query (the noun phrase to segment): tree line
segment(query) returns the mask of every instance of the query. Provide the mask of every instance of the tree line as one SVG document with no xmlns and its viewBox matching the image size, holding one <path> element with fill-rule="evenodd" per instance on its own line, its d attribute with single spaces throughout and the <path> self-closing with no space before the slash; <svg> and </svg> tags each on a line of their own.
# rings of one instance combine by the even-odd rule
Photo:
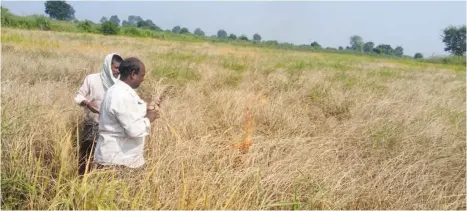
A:
<svg viewBox="0 0 467 211">
<path fill-rule="evenodd" d="M 121 27 L 129 27 L 145 29 L 153 31 L 164 31 L 179 34 L 193 35 L 201 37 L 208 37 L 200 27 L 191 32 L 186 27 L 176 26 L 169 30 L 163 30 L 150 19 L 144 19 L 139 16 L 131 15 L 125 20 L 121 21 L 117 15 L 113 15 L 108 18 L 103 16 L 100 20 L 100 33 L 107 35 L 111 35 L 118 34 Z M 297 45 L 286 43 L 282 43 L 283 46 L 291 45 L 297 48 L 311 47 L 313 49 L 321 49 L 357 52 L 367 54 L 395 56 L 400 57 L 404 56 L 404 50 L 402 46 L 397 46 L 394 48 L 388 44 L 376 44 L 372 41 L 364 42 L 361 36 L 357 35 L 352 35 L 349 40 L 349 46 L 344 47 L 340 46 L 336 49 L 331 47 L 323 48 L 319 43 L 315 41 L 308 45 Z M 45 13 L 52 19 L 64 21 L 70 21 L 77 22 L 79 27 L 82 31 L 91 32 L 93 29 L 93 22 L 88 20 L 83 21 L 79 21 L 74 17 L 75 12 L 74 8 L 65 1 L 49 1 L 44 2 L 45 9 Z M 461 56 L 465 55 L 466 25 L 458 27 L 450 26 L 444 29 L 442 35 L 442 41 L 445 45 L 445 51 L 457 56 Z M 251 41 L 245 34 L 238 36 L 232 33 L 228 34 L 226 30 L 220 29 L 215 35 L 209 36 L 211 38 L 222 40 L 231 40 L 250 41 L 256 43 L 265 43 L 271 45 L 280 45 L 276 40 L 270 40 L 261 42 L 262 38 L 258 33 L 254 34 Z M 416 59 L 423 59 L 423 54 L 417 52 L 413 57 Z"/>
<path fill-rule="evenodd" d="M 113 15 L 109 18 L 105 17 L 105 16 L 100 19 L 100 24 L 108 24 L 105 27 L 109 28 L 110 34 L 117 34 L 119 26 L 127 26 L 148 29 L 152 30 L 161 31 L 163 30 L 155 24 L 154 24 L 152 20 L 148 19 L 144 20 L 142 17 L 138 16 L 130 15 L 127 20 L 123 20 L 120 24 L 120 20 L 117 15 Z M 242 40 L 249 41 L 249 39 L 246 35 L 242 35 L 238 36 L 232 33 L 229 35 L 224 29 L 219 29 L 216 35 L 212 35 L 211 38 L 227 39 L 236 40 Z M 170 31 L 174 33 L 181 34 L 192 34 L 200 36 L 206 36 L 205 32 L 201 28 L 197 28 L 191 33 L 188 28 L 177 25 L 170 30 L 165 31 Z M 261 41 L 262 37 L 257 33 L 252 36 L 252 41 Z M 112 26 L 108 25 L 112 23 Z"/>
</svg>

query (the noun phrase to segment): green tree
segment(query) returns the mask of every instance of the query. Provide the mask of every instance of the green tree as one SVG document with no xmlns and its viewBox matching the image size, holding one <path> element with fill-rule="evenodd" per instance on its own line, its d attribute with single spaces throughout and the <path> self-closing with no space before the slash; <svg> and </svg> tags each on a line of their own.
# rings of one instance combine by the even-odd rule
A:
<svg viewBox="0 0 467 211">
<path fill-rule="evenodd" d="M 101 30 L 102 34 L 107 35 L 113 35 L 117 34 L 119 30 L 118 25 L 117 25 L 113 22 L 109 21 L 105 21 L 101 26 Z"/>
<path fill-rule="evenodd" d="M 240 40 L 249 41 L 248 37 L 244 35 L 241 35 L 238 39 Z"/>
<path fill-rule="evenodd" d="M 423 59 L 423 54 L 419 53 L 416 53 L 414 56 L 415 59 Z"/>
<path fill-rule="evenodd" d="M 278 45 L 279 44 L 278 41 L 274 40 L 268 40 L 270 41 L 266 41 L 265 44 L 270 45 Z"/>
<path fill-rule="evenodd" d="M 227 38 L 227 32 L 226 31 L 221 29 L 221 31 L 220 29 L 217 33 L 217 37 L 222 39 Z"/>
<path fill-rule="evenodd" d="M 41 15 L 37 17 L 36 18 L 36 25 L 39 29 L 44 30 L 50 30 L 51 28 L 51 26 L 49 18 L 46 17 L 42 15 Z"/>
<path fill-rule="evenodd" d="M 253 40 L 256 41 L 261 41 L 262 37 L 258 34 L 254 34 L 253 36 Z"/>
<path fill-rule="evenodd" d="M 398 46 L 394 49 L 394 53 L 395 55 L 400 57 L 403 56 L 403 48 L 400 46 Z"/>
<path fill-rule="evenodd" d="M 315 41 L 313 42 L 309 45 L 313 48 L 321 49 L 323 47 L 317 42 Z"/>
<path fill-rule="evenodd" d="M 181 27 L 179 26 L 175 26 L 172 30 L 172 32 L 176 33 L 180 33 L 181 31 Z"/>
<path fill-rule="evenodd" d="M 185 27 L 181 29 L 180 32 L 182 34 L 188 34 L 191 32 L 186 28 Z"/>
<path fill-rule="evenodd" d="M 201 28 L 197 28 L 194 30 L 194 34 L 200 36 L 205 36 L 205 32 L 200 29 Z"/>
<path fill-rule="evenodd" d="M 86 21 L 79 22 L 77 26 L 77 27 L 81 32 L 85 32 L 89 33 L 92 32 L 92 24 L 94 24 L 90 21 L 88 20 L 84 20 Z"/>
<path fill-rule="evenodd" d="M 1 22 L 2 26 L 9 26 L 13 25 L 15 21 L 14 20 L 12 17 L 13 16 L 9 11 L 7 8 L 1 7 Z"/>
<path fill-rule="evenodd" d="M 122 26 L 130 26 L 130 24 L 127 20 L 123 20 L 122 22 Z"/>
<path fill-rule="evenodd" d="M 445 46 L 444 50 L 451 53 L 451 54 L 461 56 L 465 54 L 466 50 L 466 26 L 464 25 L 459 27 L 451 26 L 448 27 L 443 30 L 442 38 L 442 42 L 444 42 Z"/>
<path fill-rule="evenodd" d="M 100 20 L 100 23 L 104 23 L 104 22 L 108 21 L 107 17 L 103 16 Z"/>
<path fill-rule="evenodd" d="M 75 11 L 72 6 L 67 3 L 64 1 L 55 1 L 49 0 L 44 3 L 45 7 L 45 13 L 49 15 L 50 18 L 59 20 L 70 21 L 74 20 L 75 18 L 74 13 L 75 15 Z"/>
<path fill-rule="evenodd" d="M 339 46 L 338 48 L 339 50 L 343 50 L 345 49 L 341 46 Z"/>
<path fill-rule="evenodd" d="M 363 47 L 364 43 L 363 40 L 360 36 L 356 35 L 350 37 L 350 45 L 351 49 L 352 49 L 356 51 L 363 51 Z"/>
<path fill-rule="evenodd" d="M 143 21 L 144 21 L 140 16 L 130 15 L 128 18 L 128 24 L 132 26 L 137 26 L 138 22 Z"/>
<path fill-rule="evenodd" d="M 237 36 L 236 35 L 231 33 L 229 36 L 229 39 L 236 40 L 237 38 Z"/>
<path fill-rule="evenodd" d="M 110 21 L 116 24 L 116 25 L 120 25 L 120 20 L 117 15 L 112 15 L 109 20 Z"/>
<path fill-rule="evenodd" d="M 373 51 L 373 49 L 375 45 L 374 43 L 370 41 L 371 42 L 366 42 L 363 47 L 363 51 L 368 53 Z"/>
<path fill-rule="evenodd" d="M 153 21 L 149 19 L 148 19 L 144 21 L 140 21 L 137 23 L 137 27 L 140 28 L 146 28 L 152 30 L 161 30 L 157 25 L 153 23 Z"/>
<path fill-rule="evenodd" d="M 373 53 L 374 52 L 378 54 L 381 54 L 392 55 L 394 52 L 393 48 L 389 45 L 385 44 L 381 44 L 379 45 L 373 49 Z"/>
</svg>

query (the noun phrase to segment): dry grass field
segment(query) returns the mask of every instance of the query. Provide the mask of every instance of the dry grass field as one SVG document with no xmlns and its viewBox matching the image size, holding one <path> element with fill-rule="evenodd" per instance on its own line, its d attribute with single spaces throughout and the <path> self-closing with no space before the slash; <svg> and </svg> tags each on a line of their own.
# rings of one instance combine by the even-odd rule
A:
<svg viewBox="0 0 467 211">
<path fill-rule="evenodd" d="M 98 35 L 16 30 L 3 28 L 1 32 L 2 47 L 1 68 L 1 139 L 1 167 L 2 209 L 461 209 L 466 210 L 466 81 L 465 68 L 349 55 L 286 51 L 194 42 L 162 41 L 148 38 L 106 37 Z M 146 79 L 138 91 L 143 99 L 149 99 L 160 78 L 164 78 L 161 84 L 174 86 L 162 107 L 164 117 L 155 121 L 145 147 L 146 169 L 134 172 L 94 170 L 81 179 L 77 175 L 77 128 L 82 118 L 82 109 L 73 103 L 74 94 L 87 74 L 100 71 L 105 55 L 112 52 L 120 53 L 123 57 L 137 56 L 146 64 Z"/>
</svg>

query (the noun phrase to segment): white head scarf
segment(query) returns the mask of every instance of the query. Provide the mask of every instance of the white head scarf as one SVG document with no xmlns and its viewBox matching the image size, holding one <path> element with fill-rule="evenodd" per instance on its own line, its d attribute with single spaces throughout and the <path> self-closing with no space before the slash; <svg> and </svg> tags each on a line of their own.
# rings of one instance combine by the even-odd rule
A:
<svg viewBox="0 0 467 211">
<path fill-rule="evenodd" d="M 111 69 L 112 61 L 112 57 L 115 55 L 119 55 L 115 53 L 111 53 L 106 56 L 104 60 L 103 68 L 100 75 L 102 83 L 104 87 L 104 91 L 105 91 L 113 85 L 114 85 L 117 80 L 119 79 L 120 75 L 117 76 L 119 77 L 114 77 Z"/>
</svg>

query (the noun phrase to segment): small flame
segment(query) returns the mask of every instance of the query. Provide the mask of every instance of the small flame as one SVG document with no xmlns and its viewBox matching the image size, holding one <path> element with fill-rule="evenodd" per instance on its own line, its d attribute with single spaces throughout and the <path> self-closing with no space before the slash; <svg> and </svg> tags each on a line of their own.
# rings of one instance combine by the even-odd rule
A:
<svg viewBox="0 0 467 211">
<path fill-rule="evenodd" d="M 252 145 L 251 137 L 253 132 L 253 125 L 254 121 L 252 117 L 252 115 L 249 111 L 247 107 L 246 110 L 246 122 L 245 127 L 246 135 L 244 140 L 238 144 L 237 145 L 237 146 L 243 154 L 249 153 L 248 152 L 249 150 Z"/>
</svg>

